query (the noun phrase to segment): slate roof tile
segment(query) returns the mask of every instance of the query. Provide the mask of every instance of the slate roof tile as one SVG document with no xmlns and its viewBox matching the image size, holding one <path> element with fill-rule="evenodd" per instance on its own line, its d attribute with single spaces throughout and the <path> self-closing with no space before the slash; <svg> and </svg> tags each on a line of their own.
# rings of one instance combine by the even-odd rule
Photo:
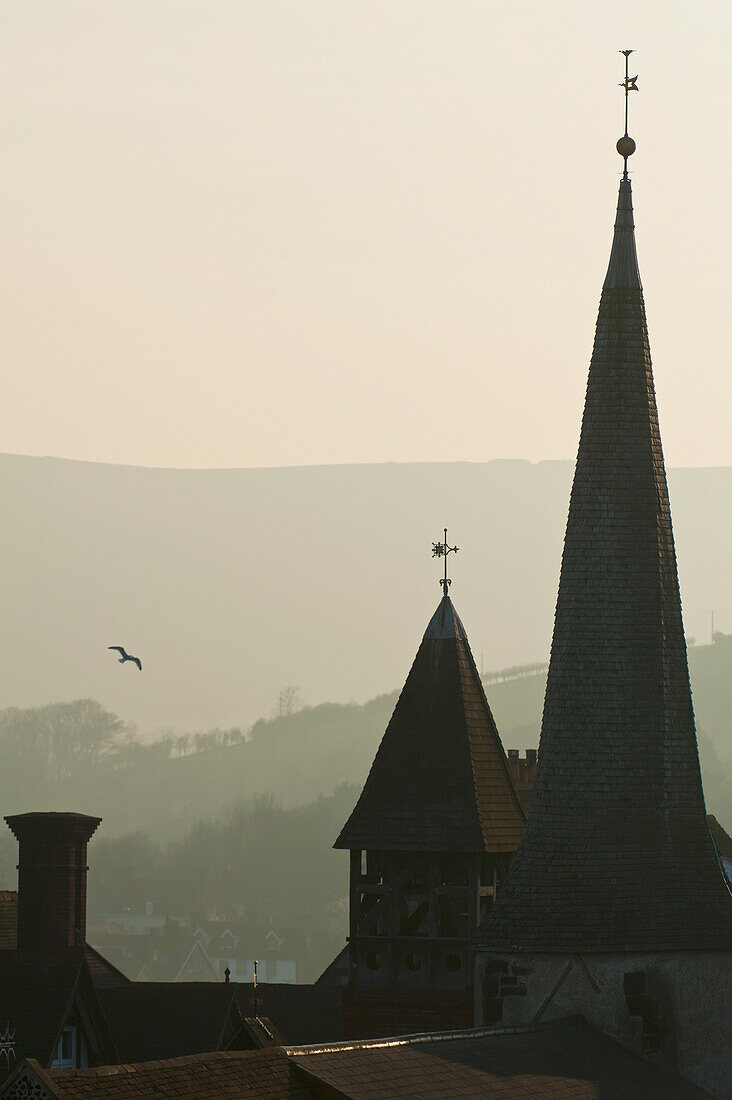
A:
<svg viewBox="0 0 732 1100">
<path fill-rule="evenodd" d="M 498 1100 L 598 1100 L 621 1100 L 642 1096 L 646 1100 L 695 1100 L 706 1094 L 672 1074 L 647 1063 L 576 1018 L 521 1028 L 414 1036 L 400 1040 L 380 1040 L 319 1049 L 288 1049 L 290 1057 L 310 1078 L 335 1090 L 334 1094 L 354 1100 L 380 1100 L 397 1096 L 401 1100 L 494 1097 Z"/>
<path fill-rule="evenodd" d="M 522 1028 L 442 1033 L 314 1047 L 276 1048 L 261 1051 L 205 1053 L 185 1058 L 83 1070 L 42 1070 L 32 1062 L 21 1068 L 21 1074 L 34 1074 L 54 1097 L 132 1100 L 149 1097 L 189 1100 L 212 1096 L 225 1100 L 248 1096 L 269 1100 L 299 1100 L 319 1096 L 338 1096 L 352 1100 L 442 1100 L 446 1097 L 467 1098 L 490 1097 L 499 1100 L 621 1100 L 636 1096 L 649 1100 L 700 1100 L 706 1093 L 637 1056 L 590 1028 L 583 1020 L 572 1018 Z"/>
<path fill-rule="evenodd" d="M 215 1097 L 219 1100 L 240 1100 L 245 1096 L 256 1097 L 260 1100 L 310 1100 L 312 1093 L 293 1064 L 288 1061 L 281 1048 L 271 1050 L 248 1052 L 217 1052 L 176 1059 L 75 1071 L 47 1071 L 57 1096 L 84 1100 L 84 1098 L 130 1100 L 147 1097 L 166 1098 L 170 1100 L 200 1100 L 205 1097 Z"/>
<path fill-rule="evenodd" d="M 123 986 L 98 988 L 98 997 L 110 1026 L 122 1062 L 135 1062 L 153 1059 L 167 1059 L 218 1050 L 232 1012 L 235 1023 L 241 1023 L 244 1017 L 236 999 L 236 984 L 200 982 L 178 983 L 131 982 Z"/>
</svg>

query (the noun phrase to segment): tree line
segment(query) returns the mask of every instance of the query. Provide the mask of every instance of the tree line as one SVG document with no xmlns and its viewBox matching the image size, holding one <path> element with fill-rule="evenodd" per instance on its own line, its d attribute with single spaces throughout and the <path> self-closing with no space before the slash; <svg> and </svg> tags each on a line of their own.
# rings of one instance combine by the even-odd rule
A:
<svg viewBox="0 0 732 1100">
<path fill-rule="evenodd" d="M 156 761 L 187 756 L 237 744 L 247 739 L 247 732 L 239 727 L 165 736 L 148 744 L 137 740 L 135 728 L 94 700 L 86 699 L 23 709 L 14 707 L 0 711 L 0 749 L 6 774 L 12 772 L 16 783 L 29 779 L 52 782 L 63 781 L 83 769 L 102 766 L 117 770 L 138 764 L 143 760 Z"/>
</svg>

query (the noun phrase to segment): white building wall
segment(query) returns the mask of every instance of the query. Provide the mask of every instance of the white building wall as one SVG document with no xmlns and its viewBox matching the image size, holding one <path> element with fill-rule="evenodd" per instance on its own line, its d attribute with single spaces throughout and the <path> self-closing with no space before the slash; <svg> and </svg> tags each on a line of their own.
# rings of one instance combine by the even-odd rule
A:
<svg viewBox="0 0 732 1100">
<path fill-rule="evenodd" d="M 580 1014 L 596 1029 L 632 1049 L 674 1070 L 716 1097 L 729 1099 L 732 1076 L 732 955 L 720 951 L 652 954 L 518 955 L 480 953 L 476 960 L 475 982 L 476 1004 L 476 1026 L 491 1026 L 484 1010 L 497 988 L 502 1004 L 501 1026 L 519 1025 Z M 630 1010 L 623 983 L 627 974 L 644 974 L 648 1000 L 658 1005 L 662 1024 L 662 1046 L 656 1053 L 647 1050 L 643 1038 L 644 1018 Z M 505 979 L 496 981 L 496 965 L 506 964 Z"/>
</svg>

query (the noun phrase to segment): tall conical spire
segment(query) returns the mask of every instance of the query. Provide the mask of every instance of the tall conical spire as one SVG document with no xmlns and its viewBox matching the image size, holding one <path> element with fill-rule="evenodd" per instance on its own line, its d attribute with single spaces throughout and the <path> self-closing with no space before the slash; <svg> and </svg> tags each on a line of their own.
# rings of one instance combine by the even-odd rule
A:
<svg viewBox="0 0 732 1100">
<path fill-rule="evenodd" d="M 626 172 L 621 182 L 611 256 L 601 298 L 566 533 L 543 718 L 537 778 L 526 833 L 503 888 L 477 937 L 479 947 L 493 950 L 546 952 L 732 949 L 732 899 L 721 874 L 706 822 L 695 734 L 669 504 L 652 373 L 644 302 L 636 258 L 630 181 Z M 626 162 L 631 149 L 617 145 Z"/>
</svg>

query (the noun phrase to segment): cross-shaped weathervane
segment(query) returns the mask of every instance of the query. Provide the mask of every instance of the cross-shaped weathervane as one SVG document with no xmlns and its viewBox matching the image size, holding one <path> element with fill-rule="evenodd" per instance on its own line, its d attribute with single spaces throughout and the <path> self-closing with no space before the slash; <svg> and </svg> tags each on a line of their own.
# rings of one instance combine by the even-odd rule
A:
<svg viewBox="0 0 732 1100">
<path fill-rule="evenodd" d="M 432 544 L 432 555 L 435 557 L 440 557 L 444 558 L 444 575 L 439 582 L 443 589 L 443 594 L 447 597 L 449 588 L 451 581 L 447 575 L 447 558 L 450 552 L 458 552 L 459 548 L 456 546 L 450 546 L 447 541 L 447 529 L 444 529 L 444 541 L 440 542 L 436 542 Z"/>
</svg>

